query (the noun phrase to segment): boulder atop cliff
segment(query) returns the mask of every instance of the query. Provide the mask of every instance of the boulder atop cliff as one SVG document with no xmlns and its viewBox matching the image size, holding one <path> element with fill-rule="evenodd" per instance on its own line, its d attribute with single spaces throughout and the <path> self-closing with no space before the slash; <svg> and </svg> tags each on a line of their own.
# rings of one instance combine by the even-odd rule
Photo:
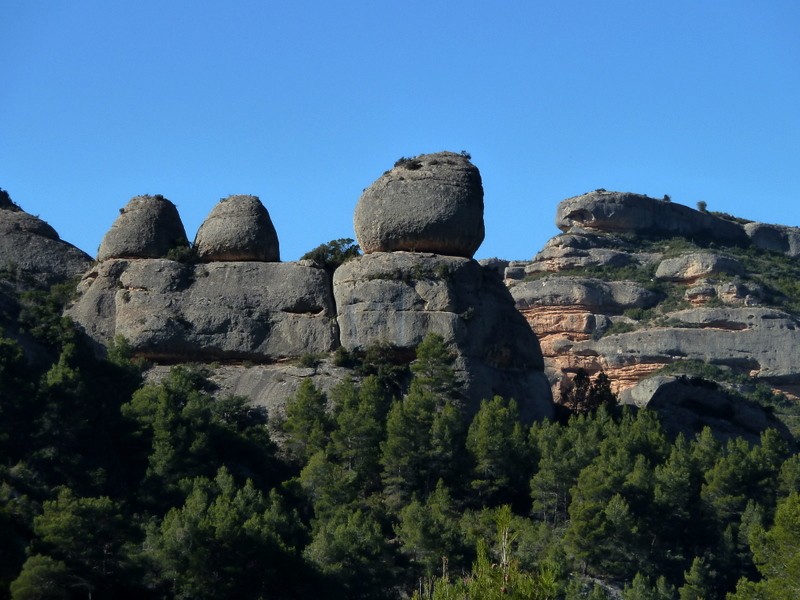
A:
<svg viewBox="0 0 800 600">
<path fill-rule="evenodd" d="M 98 260 L 102 261 L 113 258 L 165 258 L 171 249 L 188 246 L 186 233 L 175 205 L 160 195 L 153 196 L 144 195 L 132 198 L 125 207 L 120 210 L 120 214 L 102 240 L 98 253 Z"/>
<path fill-rule="evenodd" d="M 17 281 L 27 280 L 36 285 L 47 286 L 68 280 L 81 274 L 88 268 L 92 261 L 91 257 L 69 243 L 62 241 L 56 231 L 44 221 L 24 211 L 12 201 L 7 192 L 0 190 L 0 271 Z"/>
<path fill-rule="evenodd" d="M 429 252 L 471 258 L 484 239 L 483 202 L 483 189 L 479 171 L 465 155 L 448 152 L 440 152 L 400 160 L 364 191 L 355 209 L 354 228 L 359 245 L 364 253 L 400 251 Z"/>
<path fill-rule="evenodd" d="M 200 227 L 195 238 L 194 247 L 199 259 L 205 261 L 249 261 L 280 262 L 278 237 L 267 210 L 257 196 L 245 195 L 232 195 L 221 200 L 214 208 Z"/>
<path fill-rule="evenodd" d="M 748 242 L 748 237 L 740 224 L 675 203 L 659 200 L 639 194 L 599 190 L 564 200 L 557 207 L 556 226 L 565 232 L 575 227 L 607 232 L 623 232 L 667 236 L 680 236 L 706 238 L 727 242 L 744 244 Z"/>
</svg>

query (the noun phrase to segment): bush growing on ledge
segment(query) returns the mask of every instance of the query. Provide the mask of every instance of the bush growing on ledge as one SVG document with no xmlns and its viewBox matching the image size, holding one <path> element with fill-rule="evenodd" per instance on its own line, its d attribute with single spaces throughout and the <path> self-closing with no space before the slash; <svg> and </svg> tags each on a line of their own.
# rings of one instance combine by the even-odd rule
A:
<svg viewBox="0 0 800 600">
<path fill-rule="evenodd" d="M 321 245 L 308 252 L 301 257 L 301 260 L 311 260 L 327 270 L 332 272 L 342 264 L 348 260 L 360 256 L 360 247 L 350 238 L 340 238 Z"/>
</svg>

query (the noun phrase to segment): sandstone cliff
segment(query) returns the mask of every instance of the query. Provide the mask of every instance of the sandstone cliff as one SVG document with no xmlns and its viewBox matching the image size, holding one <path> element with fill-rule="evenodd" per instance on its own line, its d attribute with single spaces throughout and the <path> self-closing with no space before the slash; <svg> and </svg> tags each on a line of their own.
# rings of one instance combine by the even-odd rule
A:
<svg viewBox="0 0 800 600">
<path fill-rule="evenodd" d="M 531 262 L 510 264 L 505 270 L 506 281 L 517 305 L 541 341 L 546 366 L 556 399 L 570 387 L 572 376 L 581 368 L 591 375 L 605 371 L 617 392 L 625 392 L 667 366 L 698 361 L 753 378 L 791 396 L 800 392 L 800 298 L 795 284 L 800 276 L 794 228 L 749 223 L 724 215 L 713 214 L 645 196 L 600 190 L 563 201 L 557 209 L 556 223 L 563 233 L 550 240 Z"/>
</svg>

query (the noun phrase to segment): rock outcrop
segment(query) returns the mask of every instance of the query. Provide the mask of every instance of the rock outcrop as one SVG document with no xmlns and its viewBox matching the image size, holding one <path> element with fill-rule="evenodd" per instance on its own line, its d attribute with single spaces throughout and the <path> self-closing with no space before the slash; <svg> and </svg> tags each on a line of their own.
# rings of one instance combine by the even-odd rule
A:
<svg viewBox="0 0 800 600">
<path fill-rule="evenodd" d="M 800 228 L 752 222 L 744 225 L 745 231 L 754 245 L 759 248 L 781 253 L 794 258 L 800 257 Z"/>
<path fill-rule="evenodd" d="M 557 223 L 564 232 L 548 242 L 543 250 L 526 264 L 511 263 L 504 276 L 518 307 L 540 339 L 547 371 L 557 400 L 573 374 L 581 368 L 591 374 L 605 371 L 617 392 L 625 391 L 673 362 L 689 359 L 731 367 L 736 371 L 759 379 L 784 392 L 795 395 L 800 385 L 800 320 L 782 307 L 788 305 L 770 278 L 771 253 L 754 253 L 749 240 L 761 237 L 761 248 L 790 255 L 789 231 L 753 223 L 743 226 L 732 217 L 722 218 L 669 202 L 632 194 L 598 191 L 563 201 L 558 207 Z M 784 258 L 782 276 L 790 278 Z"/>
<path fill-rule="evenodd" d="M 689 283 L 695 282 L 701 278 L 705 278 L 722 274 L 738 275 L 743 273 L 743 267 L 740 262 L 730 257 L 706 252 L 702 253 L 689 253 L 678 257 L 666 259 L 659 263 L 655 273 L 655 278 L 669 281 Z"/>
<path fill-rule="evenodd" d="M 346 350 L 361 351 L 376 341 L 383 341 L 400 350 L 412 350 L 430 332 L 440 334 L 455 350 L 458 356 L 456 365 L 465 384 L 465 393 L 472 411 L 477 410 L 480 400 L 499 395 L 516 398 L 525 420 L 552 416 L 552 407 L 547 381 L 543 374 L 543 360 L 536 337 L 516 310 L 508 291 L 494 271 L 466 258 L 419 253 L 394 252 L 369 254 L 347 262 L 335 271 L 333 280 L 341 343 Z"/>
<path fill-rule="evenodd" d="M 791 439 L 791 435 L 783 423 L 763 407 L 718 384 L 701 379 L 684 376 L 656 376 L 644 380 L 621 395 L 622 403 L 656 410 L 661 417 L 664 428 L 673 438 L 681 434 L 690 439 L 705 427 L 709 427 L 716 437 L 723 439 L 742 437 L 752 443 L 758 443 L 761 433 L 767 429 L 776 429 L 787 439 Z"/>
<path fill-rule="evenodd" d="M 74 246 L 61 240 L 58 234 L 52 227 L 42 220 L 25 212 L 15 204 L 4 190 L 0 190 L 0 270 L 5 278 L 21 284 L 46 287 L 78 277 L 90 267 L 92 258 Z"/>
<path fill-rule="evenodd" d="M 232 195 L 220 201 L 211 212 L 198 230 L 194 243 L 194 248 L 198 258 L 203 261 L 249 261 L 280 262 L 280 257 L 278 237 L 267 210 L 257 196 L 245 195 Z"/>
<path fill-rule="evenodd" d="M 467 411 L 476 411 L 481 401 L 496 395 L 515 398 L 526 421 L 553 416 L 553 404 L 537 339 L 517 310 L 501 276 L 506 263 L 499 260 L 484 268 L 470 257 L 483 240 L 483 192 L 479 172 L 464 155 L 445 152 L 402 161 L 372 185 L 357 204 L 355 223 L 360 244 L 367 254 L 344 263 L 333 274 L 308 261 L 278 263 L 278 238 L 265 208 L 255 196 L 232 196 L 216 206 L 198 232 L 193 249 L 197 264 L 161 258 L 166 246 L 154 242 L 173 240 L 175 235 L 151 235 L 164 230 L 155 216 L 175 207 L 160 198 L 134 198 L 104 239 L 100 263 L 82 278 L 79 297 L 67 312 L 95 343 L 99 353 L 118 335 L 125 338 L 134 354 L 158 362 L 221 361 L 228 367 L 245 360 L 261 364 L 253 389 L 274 389 L 280 360 L 326 354 L 340 347 L 358 354 L 377 342 L 387 343 L 398 356 L 408 357 L 429 332 L 439 333 L 454 351 Z M 132 242 L 134 228 L 145 228 L 147 241 L 136 247 Z M 177 211 L 166 221 L 180 224 Z M 236 380 L 250 376 L 239 372 Z"/>
<path fill-rule="evenodd" d="M 79 286 L 80 296 L 67 312 L 98 345 L 105 346 L 119 334 L 126 339 L 136 355 L 166 362 L 232 360 L 273 361 L 308 353 L 329 352 L 338 345 L 336 319 L 329 279 L 324 270 L 298 263 L 236 262 L 219 262 L 195 265 L 160 259 L 113 259 L 101 263 L 84 277 Z"/>
<path fill-rule="evenodd" d="M 645 195 L 598 190 L 562 201 L 557 208 L 556 226 L 565 232 L 575 227 L 611 233 L 620 232 L 704 238 L 731 243 L 748 243 L 748 237 L 741 225 L 679 204 L 651 198 Z"/>
<path fill-rule="evenodd" d="M 471 258 L 484 239 L 483 204 L 483 189 L 479 171 L 466 156 L 449 152 L 441 152 L 398 161 L 394 168 L 385 173 L 364 191 L 355 209 L 354 226 L 357 240 L 363 252 L 418 251 Z"/>
<path fill-rule="evenodd" d="M 666 364 L 676 360 L 693 359 L 712 364 L 728 366 L 738 371 L 778 384 L 782 381 L 791 382 L 797 380 L 800 352 L 800 322 L 788 314 L 768 308 L 751 307 L 747 308 L 699 308 L 672 312 L 669 316 L 671 326 L 652 326 L 635 331 L 606 336 L 600 339 L 577 342 L 570 351 L 588 361 L 596 361 L 597 368 L 604 370 L 636 364 Z"/>
<path fill-rule="evenodd" d="M 171 250 L 188 246 L 186 233 L 175 205 L 160 195 L 153 196 L 145 195 L 132 198 L 124 208 L 120 209 L 120 214 L 102 240 L 98 253 L 98 260 L 102 261 L 114 258 L 165 258 Z"/>
</svg>

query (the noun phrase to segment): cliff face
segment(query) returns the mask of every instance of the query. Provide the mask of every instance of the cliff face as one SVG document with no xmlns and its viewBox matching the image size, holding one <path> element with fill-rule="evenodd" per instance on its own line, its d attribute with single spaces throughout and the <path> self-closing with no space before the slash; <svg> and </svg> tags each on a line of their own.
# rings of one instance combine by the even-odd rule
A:
<svg viewBox="0 0 800 600">
<path fill-rule="evenodd" d="M 558 207 L 556 222 L 563 233 L 550 240 L 531 262 L 514 264 L 505 270 L 507 284 L 518 307 L 541 341 L 547 371 L 557 400 L 571 385 L 571 376 L 581 368 L 591 375 L 603 371 L 609 376 L 616 392 L 624 392 L 666 366 L 693 359 L 749 376 L 787 394 L 797 394 L 800 382 L 800 302 L 795 285 L 800 275 L 796 244 L 798 229 L 745 222 L 638 195 L 599 191 L 564 200 Z"/>
<path fill-rule="evenodd" d="M 483 240 L 483 191 L 480 175 L 466 156 L 444 152 L 401 161 L 365 191 L 355 210 L 355 232 L 367 254 L 343 264 L 333 275 L 311 261 L 279 263 L 277 238 L 265 207 L 253 196 L 235 196 L 222 201 L 200 228 L 193 248 L 189 248 L 175 207 L 162 197 L 136 197 L 124 208 L 103 242 L 101 261 L 84 275 L 78 287 L 79 296 L 67 312 L 102 352 L 116 336 L 123 336 L 135 354 L 160 363 L 191 361 L 233 363 L 247 361 L 260 364 L 256 373 L 229 368 L 220 385 L 225 389 L 245 390 L 254 401 L 273 407 L 280 405 L 302 375 L 285 363 L 311 355 L 326 355 L 339 348 L 362 353 L 375 343 L 387 344 L 399 357 L 408 357 L 429 332 L 440 334 L 456 356 L 455 368 L 462 382 L 466 410 L 476 412 L 481 400 L 497 395 L 515 398 L 526 421 L 552 417 L 553 406 L 538 340 L 517 310 L 496 269 L 484 268 L 470 257 Z M 343 374 L 328 367 L 308 373 L 324 388 Z M 433 248 L 436 254 L 419 251 Z"/>
<path fill-rule="evenodd" d="M 446 152 L 401 161 L 365 191 L 356 210 L 355 229 L 370 251 L 330 272 L 311 261 L 279 263 L 278 239 L 266 210 L 256 196 L 231 196 L 214 209 L 190 248 L 176 208 L 164 197 L 136 197 L 122 211 L 103 242 L 98 263 L 63 241 L 46 223 L 21 211 L 7 196 L 0 198 L 0 244 L 7 271 L 0 287 L 0 308 L 9 321 L 16 309 L 9 268 L 42 287 L 82 273 L 76 301 L 66 310 L 102 354 L 116 336 L 125 337 L 135 354 L 155 362 L 154 377 L 166 365 L 186 361 L 222 363 L 215 376 L 222 391 L 247 395 L 254 402 L 277 410 L 305 377 L 326 389 L 349 374 L 325 358 L 338 348 L 357 353 L 380 341 L 405 358 L 429 331 L 440 334 L 454 351 L 467 405 L 473 411 L 481 400 L 496 394 L 516 399 L 526 420 L 553 416 L 552 398 L 560 401 L 580 369 L 592 376 L 604 371 L 623 401 L 641 406 L 650 403 L 675 420 L 674 431 L 728 422 L 732 431 L 755 433 L 775 419 L 751 406 L 745 410 L 733 388 L 715 395 L 659 372 L 686 364 L 710 364 L 723 379 L 740 375 L 796 398 L 800 393 L 800 229 L 738 220 L 639 195 L 598 191 L 562 201 L 555 220 L 561 231 L 530 261 L 474 261 L 470 257 L 483 238 L 483 192 L 479 173 L 466 157 Z M 319 357 L 314 366 L 300 364 L 309 354 Z M 686 411 L 707 415 L 693 422 Z M 412 210 L 416 202 L 432 208 L 425 211 Z M 419 252 L 433 246 L 443 253 Z"/>
</svg>

